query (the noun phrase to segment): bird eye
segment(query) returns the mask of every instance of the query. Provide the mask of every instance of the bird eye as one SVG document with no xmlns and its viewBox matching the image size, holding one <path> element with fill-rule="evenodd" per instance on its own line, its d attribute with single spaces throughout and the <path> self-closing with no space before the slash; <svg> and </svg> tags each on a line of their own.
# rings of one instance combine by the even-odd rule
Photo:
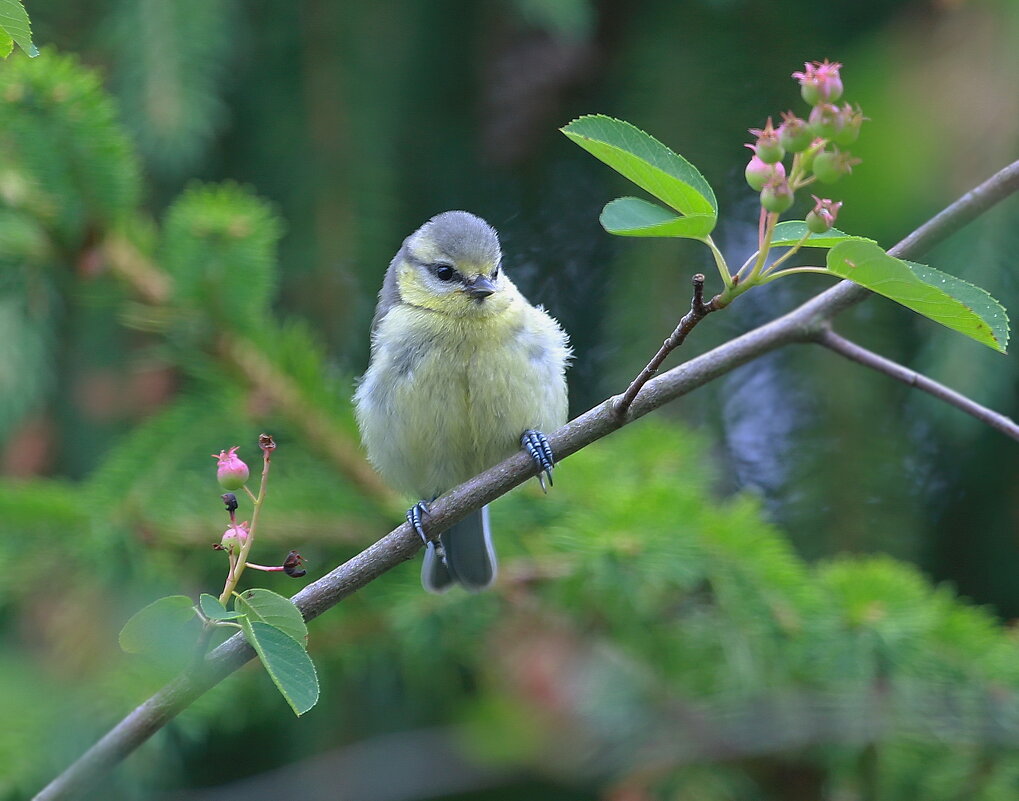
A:
<svg viewBox="0 0 1019 801">
<path fill-rule="evenodd" d="M 456 272 L 451 266 L 442 264 L 444 265 L 438 265 L 435 269 L 435 274 L 438 279 L 445 282 L 453 279 L 456 274 Z"/>
</svg>

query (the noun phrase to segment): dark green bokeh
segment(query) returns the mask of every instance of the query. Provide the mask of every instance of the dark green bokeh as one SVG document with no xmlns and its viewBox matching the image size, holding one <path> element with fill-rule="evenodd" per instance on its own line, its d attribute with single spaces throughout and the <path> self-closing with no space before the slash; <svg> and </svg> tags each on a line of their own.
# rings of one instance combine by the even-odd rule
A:
<svg viewBox="0 0 1019 801">
<path fill-rule="evenodd" d="M 501 232 L 508 268 L 529 299 L 546 305 L 572 335 L 571 408 L 577 414 L 622 388 L 652 354 L 687 305 L 689 275 L 712 270 L 707 252 L 693 243 L 614 240 L 596 224 L 601 205 L 631 188 L 556 131 L 579 114 L 599 112 L 627 119 L 684 154 L 713 183 L 723 211 L 718 240 L 732 262 L 741 262 L 756 234 L 754 198 L 742 180 L 747 131 L 787 108 L 803 109 L 790 73 L 809 59 L 842 60 L 848 96 L 870 117 L 856 151 L 865 162 L 831 194 L 846 201 L 838 227 L 891 243 L 1014 157 L 1019 141 L 1019 8 L 1007 0 L 952 3 L 557 0 L 392 2 L 153 0 L 27 3 L 37 39 L 99 68 L 142 159 L 145 208 L 160 222 L 191 181 L 238 181 L 269 201 L 284 222 L 274 315 L 303 323 L 278 342 L 279 361 L 311 375 L 320 365 L 299 360 L 305 338 L 327 350 L 329 392 L 343 398 L 367 359 L 367 329 L 381 275 L 403 237 L 434 212 L 465 207 L 487 218 Z M 41 777 L 65 763 L 158 680 L 141 670 L 89 706 L 73 688 L 76 670 L 102 676 L 100 649 L 73 646 L 81 639 L 113 649 L 116 624 L 160 592 L 200 591 L 219 579 L 195 544 L 210 539 L 208 487 L 191 466 L 221 447 L 251 441 L 258 428 L 258 392 L 243 396 L 197 352 L 189 363 L 179 353 L 205 329 L 180 329 L 168 344 L 122 325 L 127 292 L 109 276 L 90 274 L 86 247 L 51 258 L 62 267 L 52 287 L 32 288 L 33 305 L 4 317 L 24 377 L 0 402 L 8 473 L 53 478 L 53 486 L 8 484 L 14 510 L 36 503 L 47 525 L 11 513 L 3 555 L 18 568 L 5 584 L 0 616 L 13 641 L 47 654 L 54 628 L 66 636 L 51 678 L 71 686 L 41 707 L 76 711 L 34 772 Z M 910 561 L 1007 619 L 1019 611 L 1016 486 L 1019 463 L 1013 444 L 957 412 L 830 354 L 802 346 L 750 364 L 668 409 L 667 414 L 703 431 L 716 476 L 698 466 L 673 479 L 702 485 L 702 502 L 748 490 L 810 561 L 849 552 L 886 552 Z M 379 582 L 379 596 L 423 609 L 420 619 L 388 617 L 378 600 L 352 599 L 315 648 L 329 677 L 322 706 L 343 716 L 342 724 L 318 717 L 292 724 L 264 676 L 233 682 L 132 761 L 108 791 L 130 799 L 164 782 L 167 788 L 222 783 L 359 739 L 443 723 L 485 726 L 484 710 L 465 708 L 476 682 L 497 683 L 476 652 L 458 658 L 456 650 L 499 618 L 493 599 L 481 599 L 470 620 L 416 593 L 409 568 Z M 838 330 L 1003 412 L 1019 416 L 1016 362 L 874 298 L 839 319 Z M 288 530 L 278 549 L 306 539 L 316 574 L 385 529 L 377 508 L 332 478 L 321 454 L 298 452 L 302 432 L 270 417 L 281 449 L 274 524 Z M 620 569 L 638 586 L 622 546 L 592 561 L 617 606 L 598 612 L 598 598 L 564 581 L 562 607 L 582 610 L 581 629 L 615 638 L 641 657 L 673 667 L 711 650 L 710 586 L 684 585 L 675 602 L 704 643 L 661 641 L 662 653 L 627 640 L 624 613 L 656 607 L 635 588 L 612 588 Z M 983 286 L 1019 315 L 1014 199 L 931 253 L 930 263 Z M 803 764 L 742 764 L 733 769 L 688 768 L 667 789 L 680 797 L 745 798 L 800 782 L 809 798 L 818 764 L 856 791 L 844 757 L 812 754 Z M 705 350 L 790 308 L 830 282 L 804 275 L 750 294 L 696 330 L 686 354 Z M 46 553 L 54 521 L 77 533 L 73 560 L 88 572 L 59 577 L 76 609 L 39 602 L 24 563 Z M 527 532 L 565 525 L 548 504 L 520 504 Z M 7 671 L 26 694 L 48 692 L 20 651 Z M 186 397 L 197 375 L 222 384 L 220 410 Z M 366 648 L 358 620 L 379 623 L 402 647 Z M 147 396 L 136 380 L 147 365 L 170 375 Z M 127 435 L 149 442 L 148 460 L 122 445 Z M 166 517 L 173 520 L 174 547 L 157 547 Z M 167 418 L 149 418 L 183 394 L 186 402 Z M 546 765 L 546 797 L 565 797 Z M 230 740 L 240 734 L 259 746 L 240 754 Z M 49 623 L 33 636 L 32 602 Z M 78 238 L 87 224 L 76 216 L 66 224 Z M 96 510 L 105 503 L 118 511 L 112 523 Z M 261 317 L 243 312 L 245 325 L 257 330 Z M 285 593 L 294 587 L 273 578 L 266 585 Z M 136 488 L 159 488 L 164 502 Z"/>
</svg>

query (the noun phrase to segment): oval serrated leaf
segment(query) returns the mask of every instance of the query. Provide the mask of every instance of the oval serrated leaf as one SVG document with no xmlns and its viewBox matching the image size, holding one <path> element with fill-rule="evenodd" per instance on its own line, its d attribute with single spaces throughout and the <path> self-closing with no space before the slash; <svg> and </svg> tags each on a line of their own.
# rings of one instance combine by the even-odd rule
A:
<svg viewBox="0 0 1019 801">
<path fill-rule="evenodd" d="M 0 26 L 18 45 L 29 57 L 39 56 L 39 51 L 32 41 L 30 20 L 20 0 L 0 0 Z"/>
<path fill-rule="evenodd" d="M 612 201 L 605 206 L 600 216 L 600 221 L 604 229 L 612 234 L 624 236 L 659 237 L 678 237 L 701 239 L 709 234 L 715 224 L 715 216 L 700 214 L 680 216 L 657 205 L 634 197 L 623 197 Z"/>
<path fill-rule="evenodd" d="M 273 682 L 298 717 L 311 709 L 317 702 L 319 695 L 319 686 L 315 667 L 302 644 L 274 626 L 258 621 L 242 618 L 241 624 L 245 637 L 254 649 Z"/>
<path fill-rule="evenodd" d="M 233 620 L 242 616 L 242 612 L 232 611 L 228 611 L 219 599 L 207 593 L 202 593 L 199 598 L 199 605 L 202 612 L 208 619 L 222 621 L 229 620 Z"/>
<path fill-rule="evenodd" d="M 797 244 L 808 231 L 805 221 L 792 220 L 779 223 L 775 226 L 771 242 L 772 246 L 792 246 Z M 859 241 L 874 242 L 870 239 L 845 233 L 833 228 L 823 233 L 812 233 L 804 243 L 802 247 L 813 247 L 830 248 L 844 241 Z"/>
<path fill-rule="evenodd" d="M 195 615 L 192 599 L 183 595 L 174 595 L 161 598 L 144 607 L 132 616 L 125 624 L 119 634 L 119 645 L 126 653 L 160 655 L 165 651 L 168 644 L 178 641 Z"/>
<path fill-rule="evenodd" d="M 924 282 L 948 294 L 969 308 L 990 326 L 992 337 L 1001 347 L 992 346 L 1004 353 L 1009 339 L 1009 323 L 1007 312 L 1002 305 L 985 290 L 962 279 L 926 265 L 905 261 L 912 271 Z"/>
<path fill-rule="evenodd" d="M 308 635 L 307 626 L 300 612 L 288 598 L 263 588 L 248 589 L 236 597 L 235 610 L 255 621 L 260 621 L 277 628 L 300 643 L 306 643 Z"/>
<path fill-rule="evenodd" d="M 682 215 L 704 215 L 717 219 L 717 203 L 713 190 L 696 167 L 651 136 L 629 123 L 601 115 L 591 115 L 578 118 L 561 129 L 568 138 Z"/>
<path fill-rule="evenodd" d="M 872 241 L 846 241 L 835 246 L 827 253 L 827 267 L 834 274 L 848 279 L 897 302 L 931 319 L 1003 353 L 1007 344 L 1008 329 L 1006 311 L 989 294 L 972 285 L 921 265 L 913 266 L 888 254 Z"/>
</svg>

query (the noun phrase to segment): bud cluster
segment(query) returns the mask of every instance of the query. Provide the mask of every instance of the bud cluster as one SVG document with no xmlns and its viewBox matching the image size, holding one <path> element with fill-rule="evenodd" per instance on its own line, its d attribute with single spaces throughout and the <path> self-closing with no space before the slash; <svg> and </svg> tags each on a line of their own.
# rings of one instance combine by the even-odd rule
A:
<svg viewBox="0 0 1019 801">
<path fill-rule="evenodd" d="M 760 202 L 765 212 L 779 214 L 788 210 L 794 201 L 797 190 L 813 182 L 834 183 L 860 162 L 844 149 L 858 138 L 864 117 L 859 108 L 846 103 L 838 105 L 844 89 L 840 74 L 841 64 L 826 61 L 807 63 L 803 72 L 795 72 L 791 75 L 800 82 L 802 98 L 812 107 L 806 119 L 800 118 L 791 111 L 781 113 L 781 125 L 775 128 L 770 117 L 763 129 L 749 129 L 757 141 L 747 145 L 754 153 L 746 167 L 745 174 L 748 185 L 760 194 Z M 807 218 L 811 231 L 822 232 L 832 228 L 841 203 L 815 197 L 816 207 Z M 782 160 L 792 153 L 792 164 L 788 171 Z"/>
<path fill-rule="evenodd" d="M 257 513 L 263 503 L 271 455 L 277 446 L 271 436 L 264 434 L 259 437 L 259 446 L 263 456 L 262 484 L 256 497 L 246 486 L 250 473 L 249 467 L 237 454 L 239 447 L 235 446 L 212 455 L 217 461 L 216 477 L 220 487 L 229 491 L 219 495 L 229 516 L 229 524 L 218 542 L 213 544 L 213 549 L 225 552 L 228 558 L 229 568 L 224 597 L 228 597 L 245 567 L 271 572 L 279 571 L 296 578 L 306 575 L 303 557 L 295 550 L 290 551 L 282 564 L 270 566 L 255 564 L 246 560 L 255 536 Z M 251 521 L 238 522 L 237 517 L 239 502 L 234 490 L 243 490 L 255 505 L 255 511 Z"/>
</svg>

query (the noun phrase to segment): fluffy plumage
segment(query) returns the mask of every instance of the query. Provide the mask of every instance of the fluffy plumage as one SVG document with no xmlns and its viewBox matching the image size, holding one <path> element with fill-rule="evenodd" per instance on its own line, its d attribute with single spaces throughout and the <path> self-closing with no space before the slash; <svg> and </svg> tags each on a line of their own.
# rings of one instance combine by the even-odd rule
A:
<svg viewBox="0 0 1019 801">
<path fill-rule="evenodd" d="M 393 488 L 428 501 L 516 451 L 526 430 L 550 431 L 565 423 L 567 411 L 565 370 L 570 353 L 565 332 L 543 309 L 531 306 L 501 269 L 501 252 L 496 232 L 482 219 L 461 210 L 435 216 L 405 240 L 386 272 L 372 328 L 371 362 L 354 395 L 357 417 L 369 459 Z M 450 580 L 478 590 L 495 578 L 495 563 L 486 527 L 480 514 L 443 534 L 446 563 L 426 562 L 423 578 L 428 589 L 444 590 L 442 568 L 447 570 Z"/>
</svg>

